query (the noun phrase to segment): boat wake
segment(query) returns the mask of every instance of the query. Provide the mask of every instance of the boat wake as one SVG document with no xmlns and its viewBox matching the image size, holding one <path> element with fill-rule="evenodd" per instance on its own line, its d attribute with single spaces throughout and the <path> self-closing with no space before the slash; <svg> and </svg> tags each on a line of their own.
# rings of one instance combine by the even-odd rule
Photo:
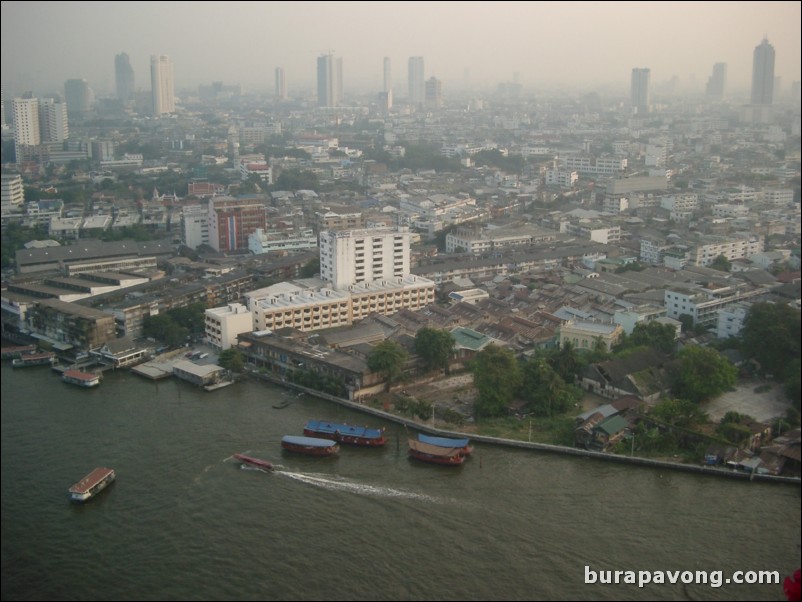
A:
<svg viewBox="0 0 802 602">
<path fill-rule="evenodd" d="M 314 486 L 333 491 L 342 491 L 367 496 L 389 498 L 413 499 L 432 502 L 439 502 L 436 498 L 423 494 L 388 487 L 378 486 L 355 482 L 344 478 L 334 478 L 330 475 L 323 475 L 281 471 L 277 474 Z"/>
</svg>

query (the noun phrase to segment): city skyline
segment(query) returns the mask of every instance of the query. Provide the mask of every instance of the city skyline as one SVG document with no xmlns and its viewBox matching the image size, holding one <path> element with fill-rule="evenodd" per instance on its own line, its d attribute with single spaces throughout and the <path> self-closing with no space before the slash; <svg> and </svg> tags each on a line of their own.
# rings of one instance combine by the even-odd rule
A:
<svg viewBox="0 0 802 602">
<path fill-rule="evenodd" d="M 316 57 L 333 52 L 348 66 L 343 89 L 379 92 L 383 89 L 383 56 L 402 65 L 413 55 L 425 58 L 425 78 L 436 76 L 450 90 L 497 85 L 519 73 L 524 88 L 572 87 L 590 89 L 604 85 L 626 91 L 633 64 L 650 68 L 653 86 L 677 77 L 683 87 L 702 92 L 714 63 L 727 63 L 728 90 L 748 90 L 752 77 L 752 49 L 766 36 L 776 51 L 775 74 L 788 83 L 800 80 L 800 6 L 799 2 L 737 3 L 722 10 L 719 3 L 538 3 L 383 3 L 368 10 L 352 2 L 251 4 L 232 2 L 222 14 L 213 5 L 199 4 L 189 18 L 182 4 L 172 3 L 96 3 L 2 2 L 2 67 L 4 91 L 15 95 L 30 88 L 40 94 L 58 92 L 67 79 L 86 79 L 99 95 L 115 93 L 114 57 L 123 51 L 129 55 L 134 73 L 147 73 L 149 56 L 162 53 L 171 57 L 176 69 L 175 91 L 213 81 L 242 84 L 253 90 L 274 90 L 273 70 L 280 65 L 293 83 L 290 94 L 302 88 L 314 93 Z M 212 46 L 181 31 L 238 31 L 225 45 Z M 126 28 L 100 27 L 89 36 L 65 36 L 60 32 L 86 29 L 86 23 L 126 23 Z M 251 56 L 258 29 L 259 52 L 269 69 L 257 69 L 237 57 Z M 571 22 L 570 31 L 555 25 Z M 139 90 L 147 85 L 140 77 Z"/>
</svg>

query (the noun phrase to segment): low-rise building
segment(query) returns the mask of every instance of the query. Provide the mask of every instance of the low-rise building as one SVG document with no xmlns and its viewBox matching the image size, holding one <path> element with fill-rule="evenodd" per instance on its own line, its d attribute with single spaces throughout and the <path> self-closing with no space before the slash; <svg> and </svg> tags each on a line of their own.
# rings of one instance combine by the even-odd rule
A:
<svg viewBox="0 0 802 602">
<path fill-rule="evenodd" d="M 569 320 L 560 326 L 560 346 L 570 343 L 574 349 L 589 351 L 593 350 L 600 341 L 606 350 L 611 350 L 614 345 L 618 343 L 625 332 L 620 324 L 613 324 L 581 321 Z"/>
<path fill-rule="evenodd" d="M 253 316 L 247 307 L 239 303 L 230 303 L 224 307 L 214 308 L 205 310 L 205 336 L 207 341 L 219 350 L 225 350 L 236 344 L 238 335 L 253 331 Z"/>
</svg>

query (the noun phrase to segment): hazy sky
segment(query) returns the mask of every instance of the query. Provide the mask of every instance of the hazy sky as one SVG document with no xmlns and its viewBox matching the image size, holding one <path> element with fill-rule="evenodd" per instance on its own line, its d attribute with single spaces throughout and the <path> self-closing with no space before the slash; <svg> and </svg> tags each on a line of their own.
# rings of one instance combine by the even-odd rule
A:
<svg viewBox="0 0 802 602">
<path fill-rule="evenodd" d="M 801 2 L 223 2 L 2 2 L 2 81 L 6 96 L 30 89 L 40 93 L 60 90 L 68 78 L 85 78 L 98 93 L 114 92 L 114 54 L 128 52 L 135 72 L 137 89 L 150 90 L 149 57 L 153 54 L 168 54 L 173 61 L 176 89 L 214 81 L 241 83 L 250 89 L 273 89 L 275 66 L 284 67 L 290 94 L 301 87 L 312 88 L 318 54 L 332 51 L 343 58 L 344 88 L 381 89 L 383 56 L 392 58 L 393 80 L 399 96 L 406 96 L 407 57 L 424 56 L 426 78 L 434 75 L 442 79 L 444 92 L 470 84 L 494 85 L 518 75 L 527 88 L 542 88 L 566 83 L 588 89 L 604 84 L 627 90 L 632 67 L 651 67 L 653 86 L 676 75 L 684 85 L 704 86 L 715 62 L 728 62 L 728 87 L 749 86 L 753 49 L 766 35 L 776 50 L 775 72 L 786 87 L 800 79 Z"/>
</svg>

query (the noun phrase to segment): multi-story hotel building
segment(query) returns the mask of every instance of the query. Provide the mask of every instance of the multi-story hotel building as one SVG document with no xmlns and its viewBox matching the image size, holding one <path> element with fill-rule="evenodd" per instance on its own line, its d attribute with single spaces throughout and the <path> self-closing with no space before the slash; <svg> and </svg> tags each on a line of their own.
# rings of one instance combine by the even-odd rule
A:
<svg viewBox="0 0 802 602">
<path fill-rule="evenodd" d="M 266 229 L 266 212 L 264 202 L 257 198 L 236 199 L 232 198 L 210 198 L 209 203 L 208 232 L 210 245 L 217 251 L 232 251 L 248 248 L 248 237 L 258 229 Z"/>
<path fill-rule="evenodd" d="M 320 234 L 320 273 L 323 280 L 330 282 L 334 289 L 341 289 L 349 285 L 378 280 L 389 280 L 406 275 L 410 270 L 409 255 L 410 235 L 407 228 L 402 227 L 397 229 L 377 230 L 326 231 Z"/>
</svg>

